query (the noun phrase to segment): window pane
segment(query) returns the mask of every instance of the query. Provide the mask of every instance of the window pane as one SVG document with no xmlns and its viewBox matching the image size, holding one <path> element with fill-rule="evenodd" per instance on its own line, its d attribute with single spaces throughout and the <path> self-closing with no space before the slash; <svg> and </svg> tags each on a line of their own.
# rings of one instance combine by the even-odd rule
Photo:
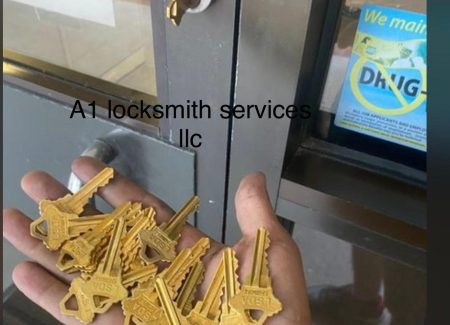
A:
<svg viewBox="0 0 450 325">
<path fill-rule="evenodd" d="M 301 249 L 303 263 L 308 289 L 312 313 L 313 323 L 320 325 L 355 325 L 368 324 L 391 325 L 423 325 L 426 311 L 427 281 L 426 273 L 364 249 L 352 245 L 339 239 L 309 229 L 305 227 L 296 226 L 293 233 L 293 237 Z"/>
<path fill-rule="evenodd" d="M 379 0 L 375 1 L 347 0 L 343 8 L 337 37 L 332 55 L 320 108 L 321 112 L 314 135 L 326 140 L 383 157 L 421 169 L 425 169 L 426 132 L 426 1 L 420 0 L 401 1 L 397 0 Z"/>
<path fill-rule="evenodd" d="M 33 0 L 5 0 L 3 4 L 4 36 L 4 48 L 22 54 L 98 78 L 115 83 L 152 95 L 156 95 L 155 70 L 150 2 L 145 0 Z"/>
</svg>

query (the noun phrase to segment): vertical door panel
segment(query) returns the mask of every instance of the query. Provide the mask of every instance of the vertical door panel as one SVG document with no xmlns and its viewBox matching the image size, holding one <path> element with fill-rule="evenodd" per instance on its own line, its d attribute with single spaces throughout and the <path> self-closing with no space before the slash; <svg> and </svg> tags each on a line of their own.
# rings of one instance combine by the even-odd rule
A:
<svg viewBox="0 0 450 325">
<path fill-rule="evenodd" d="M 242 1 L 241 26 L 239 36 L 239 44 L 235 100 L 236 104 L 247 105 L 266 105 L 270 99 L 273 105 L 280 104 L 286 106 L 294 103 L 304 44 L 305 40 L 311 1 L 307 0 L 276 1 L 265 0 L 261 1 Z M 250 119 L 233 120 L 233 125 L 230 158 L 230 175 L 228 191 L 232 199 L 241 179 L 247 174 L 256 171 L 261 171 L 265 173 L 272 204 L 276 203 L 290 121 L 289 119 L 259 119 L 254 117 Z M 234 216 L 234 201 L 230 198 L 227 209 L 228 215 L 226 229 L 226 242 L 233 243 L 240 237 L 240 232 Z"/>
<path fill-rule="evenodd" d="M 203 144 L 195 150 L 196 154 L 196 190 L 201 199 L 201 206 L 197 218 L 197 226 L 218 241 L 222 239 L 222 224 L 225 188 L 227 157 L 228 129 L 228 120 L 221 119 L 217 114 L 220 106 L 230 102 L 230 95 L 233 58 L 233 44 L 235 17 L 235 0 L 218 0 L 213 2 L 207 10 L 201 13 L 185 15 L 179 27 L 174 26 L 166 20 L 167 71 L 168 79 L 168 102 L 172 104 L 186 104 L 187 100 L 201 100 L 212 107 L 212 119 L 172 119 L 162 126 L 162 134 L 175 143 L 179 143 L 178 134 L 179 129 L 189 129 L 190 133 L 198 133 L 202 135 Z M 158 4 L 154 4 L 151 9 L 155 12 Z"/>
</svg>

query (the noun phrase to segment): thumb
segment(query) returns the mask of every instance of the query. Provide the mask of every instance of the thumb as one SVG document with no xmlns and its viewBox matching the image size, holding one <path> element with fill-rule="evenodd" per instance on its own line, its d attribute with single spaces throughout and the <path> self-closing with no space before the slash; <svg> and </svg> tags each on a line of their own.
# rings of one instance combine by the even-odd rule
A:
<svg viewBox="0 0 450 325">
<path fill-rule="evenodd" d="M 249 242 L 253 242 L 259 228 L 264 227 L 268 231 L 271 242 L 270 252 L 268 257 L 271 270 L 273 290 L 283 305 L 283 310 L 272 319 L 268 319 L 267 324 L 311 324 L 306 287 L 300 253 L 297 246 L 288 233 L 279 222 L 272 208 L 266 188 L 265 176 L 261 173 L 255 173 L 247 176 L 242 180 L 235 196 L 236 215 L 242 233 L 244 237 L 237 245 L 241 244 L 242 250 L 236 250 L 240 264 L 240 276 L 250 273 L 252 260 Z"/>
<path fill-rule="evenodd" d="M 254 237 L 260 227 L 264 227 L 270 234 L 272 238 L 289 236 L 277 219 L 270 202 L 266 187 L 266 180 L 263 173 L 257 172 L 248 175 L 241 181 L 235 196 L 236 215 L 242 233 L 244 237 Z"/>
</svg>

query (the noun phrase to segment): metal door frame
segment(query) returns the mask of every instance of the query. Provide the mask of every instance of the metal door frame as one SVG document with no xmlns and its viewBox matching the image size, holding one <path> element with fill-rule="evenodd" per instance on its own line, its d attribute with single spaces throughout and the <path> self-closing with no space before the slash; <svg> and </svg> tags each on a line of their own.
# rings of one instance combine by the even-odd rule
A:
<svg viewBox="0 0 450 325">
<path fill-rule="evenodd" d="M 242 5 L 239 38 L 238 61 L 235 102 L 242 105 L 263 104 L 269 99 L 274 103 L 287 106 L 294 103 L 297 86 L 297 82 L 300 71 L 310 12 L 311 0 L 296 0 L 279 2 L 268 0 L 260 1 L 243 1 Z M 233 197 L 238 187 L 240 181 L 246 174 L 256 171 L 262 171 L 266 176 L 268 192 L 273 206 L 276 206 L 289 130 L 291 120 L 286 119 L 247 119 L 233 120 L 230 156 L 230 166 L 228 192 L 230 198 L 227 203 L 226 238 L 226 243 L 235 243 L 241 235 L 235 216 L 235 210 Z"/>
<path fill-rule="evenodd" d="M 152 1 L 153 36 L 155 45 L 155 62 L 157 67 L 158 101 L 163 104 L 183 104 L 188 100 L 202 100 L 211 106 L 212 110 L 218 110 L 221 105 L 228 104 L 232 101 L 231 95 L 234 84 L 234 76 L 236 49 L 236 22 L 239 18 L 240 0 L 212 1 L 209 8 L 201 13 L 184 15 L 180 27 L 175 27 L 165 18 L 166 6 L 165 1 Z M 208 120 L 182 119 L 168 119 L 160 123 L 161 136 L 172 143 L 178 145 L 177 131 L 182 128 L 188 128 L 190 132 L 202 134 L 204 144 L 192 151 L 196 152 L 196 191 L 201 199 L 201 206 L 196 218 L 196 226 L 217 241 L 223 241 L 223 227 L 225 211 L 227 170 L 229 137 L 229 121 L 222 119 L 216 114 L 212 114 L 212 118 Z"/>
</svg>

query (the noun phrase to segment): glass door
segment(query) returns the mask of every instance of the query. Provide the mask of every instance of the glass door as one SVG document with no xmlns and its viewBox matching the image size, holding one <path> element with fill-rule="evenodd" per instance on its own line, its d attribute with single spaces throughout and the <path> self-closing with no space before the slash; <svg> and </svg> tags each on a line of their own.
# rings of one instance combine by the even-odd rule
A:
<svg viewBox="0 0 450 325">
<path fill-rule="evenodd" d="M 4 41 L 3 46 L 7 58 L 15 59 L 26 58 L 44 62 L 64 69 L 67 78 L 70 78 L 70 72 L 74 71 L 90 77 L 125 87 L 156 98 L 157 93 L 151 9 L 149 1 L 141 0 L 64 1 L 26 0 L 6 0 L 3 4 L 3 18 L 4 24 L 3 35 Z"/>
</svg>

